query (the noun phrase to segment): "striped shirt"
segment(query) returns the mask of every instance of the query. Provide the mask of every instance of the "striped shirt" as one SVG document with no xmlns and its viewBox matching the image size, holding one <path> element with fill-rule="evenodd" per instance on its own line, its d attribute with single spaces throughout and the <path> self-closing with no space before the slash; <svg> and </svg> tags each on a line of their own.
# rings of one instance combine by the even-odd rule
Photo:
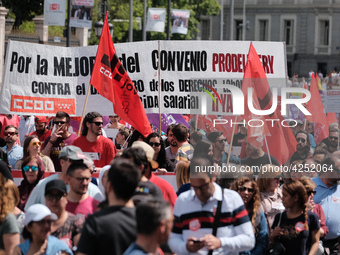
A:
<svg viewBox="0 0 340 255">
<path fill-rule="evenodd" d="M 213 223 L 218 200 L 222 200 L 222 188 L 214 182 L 215 191 L 212 197 L 211 196 L 205 205 L 196 197 L 195 193 L 192 189 L 181 194 L 176 201 L 173 212 L 175 217 L 174 226 L 168 244 L 173 252 L 181 255 L 188 254 L 208 254 L 208 249 L 204 247 L 196 253 L 189 253 L 186 248 L 186 242 L 189 237 L 195 237 L 198 239 L 203 237 L 207 234 L 212 234 Z M 255 240 L 252 226 L 242 200 L 238 193 L 228 189 L 224 189 L 224 197 L 221 210 L 221 215 L 216 235 L 221 241 L 222 247 L 214 250 L 214 255 L 221 254 L 237 254 L 241 251 L 250 250 L 255 246 Z"/>
</svg>

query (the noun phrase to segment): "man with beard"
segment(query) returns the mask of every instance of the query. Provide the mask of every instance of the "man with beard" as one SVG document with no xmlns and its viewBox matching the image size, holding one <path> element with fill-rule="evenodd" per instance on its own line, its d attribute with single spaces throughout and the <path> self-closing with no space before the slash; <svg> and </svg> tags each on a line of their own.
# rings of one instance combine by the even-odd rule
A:
<svg viewBox="0 0 340 255">
<path fill-rule="evenodd" d="M 340 207 L 340 185 L 337 183 L 340 179 L 340 153 L 338 151 L 328 156 L 322 161 L 321 166 L 322 166 L 321 171 L 318 176 L 312 179 L 316 185 L 314 198 L 314 202 L 321 205 L 325 215 L 326 223 L 327 228 L 328 227 L 329 231 L 324 240 L 323 245 L 330 249 L 330 254 L 338 254 L 338 249 L 340 237 L 339 231 L 340 227 L 340 219 L 339 215 Z"/>
<path fill-rule="evenodd" d="M 327 145 L 328 151 L 328 152 L 332 153 L 338 150 L 338 147 L 339 133 L 337 129 L 333 129 L 329 131 L 329 136 L 322 141 L 323 142 Z"/>
<path fill-rule="evenodd" d="M 170 145 L 165 150 L 166 154 L 166 158 L 167 164 L 169 167 L 169 172 L 174 172 L 176 164 L 176 157 L 178 150 L 177 142 L 176 141 L 173 133 L 172 130 L 175 126 L 175 124 L 172 124 L 168 126 L 167 131 L 167 139 Z"/>
<path fill-rule="evenodd" d="M 68 130 L 70 126 L 70 117 L 66 112 L 60 111 L 56 113 L 56 117 L 54 118 L 53 123 L 55 126 L 55 130 L 50 137 L 47 138 L 44 143 L 42 153 L 45 155 L 50 156 L 51 160 L 52 160 L 55 167 L 55 172 L 61 172 L 61 167 L 59 159 L 59 155 L 62 148 L 69 145 L 72 145 L 73 141 L 77 138 L 77 135 L 73 133 L 71 134 Z"/>
<path fill-rule="evenodd" d="M 84 118 L 82 134 L 81 136 L 74 140 L 73 144 L 81 149 L 85 155 L 93 160 L 96 167 L 102 167 L 106 165 L 109 165 L 114 158 L 117 151 L 113 141 L 103 136 L 102 135 L 103 120 L 101 115 L 97 112 L 89 112 Z"/>
<path fill-rule="evenodd" d="M 91 172 L 89 168 L 83 163 L 72 163 L 67 170 L 67 182 L 70 187 L 69 193 L 67 195 L 67 200 L 66 211 L 71 212 L 71 213 L 80 217 L 83 219 L 87 218 L 87 214 L 92 214 L 96 211 L 99 201 L 93 198 L 87 194 L 88 186 L 91 181 Z"/>
<path fill-rule="evenodd" d="M 23 156 L 23 149 L 20 145 L 16 144 L 19 137 L 18 133 L 19 134 L 18 130 L 15 126 L 11 125 L 9 125 L 5 127 L 4 132 L 4 136 L 6 144 L 7 145 L 2 148 L 6 151 L 7 154 L 8 162 L 12 169 L 14 169 L 16 161 L 22 158 Z"/>
<path fill-rule="evenodd" d="M 301 130 L 297 132 L 295 137 L 297 142 L 296 151 L 292 156 L 290 160 L 290 162 L 294 162 L 296 160 L 303 160 L 307 158 L 312 154 L 311 150 L 311 146 L 308 134 L 306 131 L 302 130 Z"/>
<path fill-rule="evenodd" d="M 47 128 L 47 116 L 36 116 L 35 119 L 35 129 L 37 129 L 29 134 L 30 135 L 34 135 L 38 136 L 38 138 L 43 144 L 45 140 L 45 139 L 51 135 L 52 131 L 48 129 Z"/>
</svg>

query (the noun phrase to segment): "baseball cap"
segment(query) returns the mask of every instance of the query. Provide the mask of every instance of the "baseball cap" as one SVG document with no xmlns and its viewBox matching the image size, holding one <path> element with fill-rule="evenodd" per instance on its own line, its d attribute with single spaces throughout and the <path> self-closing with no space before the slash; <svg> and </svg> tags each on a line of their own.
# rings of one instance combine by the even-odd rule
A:
<svg viewBox="0 0 340 255">
<path fill-rule="evenodd" d="M 25 215 L 24 225 L 26 226 L 31 222 L 37 222 L 43 219 L 48 216 L 51 216 L 52 221 L 53 220 L 57 220 L 58 218 L 56 214 L 52 213 L 48 207 L 42 204 L 35 204 L 31 206 L 30 206 L 26 212 Z"/>
<path fill-rule="evenodd" d="M 67 194 L 67 188 L 65 183 L 61 180 L 53 180 L 51 181 L 46 184 L 45 191 L 45 195 L 48 194 L 49 191 L 54 189 L 59 191 L 65 194 L 66 192 Z"/>
<path fill-rule="evenodd" d="M 84 160 L 86 157 L 83 153 L 81 149 L 79 147 L 71 145 L 63 147 L 61 151 L 60 150 L 59 158 L 63 157 L 67 157 L 72 160 Z"/>
<path fill-rule="evenodd" d="M 212 131 L 214 132 L 210 132 L 207 137 L 209 141 L 214 143 L 219 136 L 223 135 L 223 132 L 219 131 Z"/>
<path fill-rule="evenodd" d="M 35 116 L 35 122 L 40 123 L 47 123 L 47 116 Z"/>
<path fill-rule="evenodd" d="M 155 152 L 153 148 L 148 144 L 142 141 L 135 141 L 132 145 L 131 147 L 133 148 L 137 148 L 137 147 L 141 148 L 145 151 L 147 158 L 151 165 L 153 169 L 155 169 L 159 167 L 159 165 L 155 160 L 154 162 L 153 157 Z"/>
</svg>

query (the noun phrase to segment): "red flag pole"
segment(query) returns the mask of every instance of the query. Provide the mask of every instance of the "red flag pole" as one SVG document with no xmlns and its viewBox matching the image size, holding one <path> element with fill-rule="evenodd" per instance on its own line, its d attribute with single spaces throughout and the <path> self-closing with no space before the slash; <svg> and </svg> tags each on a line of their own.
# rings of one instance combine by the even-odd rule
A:
<svg viewBox="0 0 340 255">
<path fill-rule="evenodd" d="M 161 76 L 160 61 L 160 40 L 158 40 L 158 98 L 159 114 L 159 134 L 161 137 L 161 79 L 160 74 Z"/>
<path fill-rule="evenodd" d="M 81 119 L 78 132 L 78 137 L 79 137 L 81 133 L 82 127 L 83 122 L 86 108 L 90 92 L 90 87 L 91 85 L 90 82 L 88 88 L 85 102 L 83 110 Z"/>
<path fill-rule="evenodd" d="M 237 125 L 234 125 L 233 128 L 231 136 L 231 138 L 229 146 L 228 156 L 227 161 L 227 166 L 229 163 L 230 157 L 232 148 L 233 138 L 235 132 L 236 126 Z M 234 122 L 236 123 L 237 120 L 237 116 L 235 116 L 235 120 Z"/>
</svg>

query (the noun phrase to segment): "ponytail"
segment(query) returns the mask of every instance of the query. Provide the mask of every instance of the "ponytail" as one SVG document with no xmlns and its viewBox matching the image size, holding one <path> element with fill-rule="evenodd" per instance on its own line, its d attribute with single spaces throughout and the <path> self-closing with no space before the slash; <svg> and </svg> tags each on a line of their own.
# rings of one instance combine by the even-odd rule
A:
<svg viewBox="0 0 340 255">
<path fill-rule="evenodd" d="M 309 230 L 308 223 L 308 215 L 307 210 L 307 206 L 305 203 L 303 210 L 304 215 L 305 219 L 305 224 L 304 222 L 305 230 L 308 231 Z"/>
</svg>

